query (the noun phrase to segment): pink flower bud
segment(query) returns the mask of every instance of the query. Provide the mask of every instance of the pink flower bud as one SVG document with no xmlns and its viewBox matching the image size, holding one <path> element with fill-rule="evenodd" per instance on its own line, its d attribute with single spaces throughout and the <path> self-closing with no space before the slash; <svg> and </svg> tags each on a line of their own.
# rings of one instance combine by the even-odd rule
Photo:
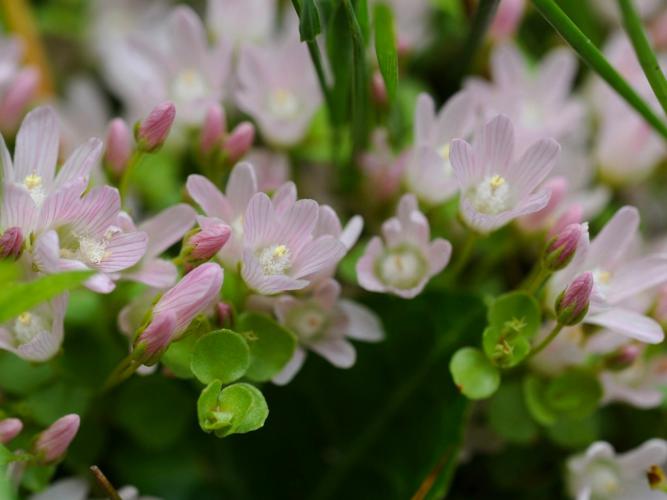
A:
<svg viewBox="0 0 667 500">
<path fill-rule="evenodd" d="M 582 321 L 588 311 L 589 305 L 594 283 L 593 274 L 589 271 L 576 277 L 572 282 L 560 295 L 557 299 L 555 307 L 558 323 L 565 326 L 571 326 L 577 324 Z"/>
<path fill-rule="evenodd" d="M 135 138 L 140 148 L 144 151 L 149 152 L 153 152 L 160 148 L 164 143 L 169 133 L 175 118 L 176 111 L 173 103 L 168 101 L 156 106 L 146 118 L 135 126 Z"/>
<path fill-rule="evenodd" d="M 607 356 L 605 360 L 605 368 L 611 370 L 622 370 L 627 368 L 633 364 L 638 359 L 642 352 L 642 348 L 636 344 L 629 344 L 624 346 L 623 346 Z"/>
<path fill-rule="evenodd" d="M 226 120 L 224 110 L 220 105 L 216 104 L 209 107 L 201 131 L 201 140 L 200 144 L 201 150 L 204 154 L 211 152 L 215 147 L 220 145 L 226 128 Z"/>
<path fill-rule="evenodd" d="M 128 126 L 124 120 L 120 118 L 115 118 L 109 124 L 106 137 L 106 147 L 104 159 L 105 162 L 114 174 L 121 175 L 127 166 L 131 156 L 133 146 L 132 141 L 132 135 Z"/>
<path fill-rule="evenodd" d="M 9 258 L 18 259 L 22 253 L 23 241 L 23 237 L 21 229 L 18 227 L 10 227 L 0 237 L 0 258 Z"/>
<path fill-rule="evenodd" d="M 181 256 L 187 272 L 214 257 L 227 242 L 231 234 L 231 228 L 218 219 L 210 217 L 199 217 L 200 228 L 195 229 L 186 235 Z"/>
<path fill-rule="evenodd" d="M 22 70 L 16 77 L 8 89 L 0 105 L 0 119 L 3 129 L 13 129 L 22 117 L 25 110 L 29 103 L 35 96 L 39 83 L 40 76 L 39 71 L 35 68 L 30 67 Z"/>
<path fill-rule="evenodd" d="M 23 428 L 23 425 L 20 419 L 14 418 L 9 418 L 0 420 L 0 444 L 4 444 L 10 441 L 20 433 Z"/>
<path fill-rule="evenodd" d="M 548 242 L 543 257 L 543 264 L 546 269 L 553 271 L 561 270 L 569 264 L 573 258 L 576 252 L 582 237 L 586 230 L 586 226 L 579 224 L 571 224 L 564 229 L 557 235 Z"/>
<path fill-rule="evenodd" d="M 69 414 L 57 420 L 48 428 L 40 434 L 35 444 L 35 453 L 43 463 L 48 464 L 56 462 L 62 458 L 66 452 L 70 444 L 78 432 L 80 421 L 79 415 L 73 414 Z"/>
<path fill-rule="evenodd" d="M 383 77 L 379 71 L 375 71 L 372 78 L 372 84 L 371 88 L 373 97 L 376 103 L 383 106 L 387 104 L 388 98 L 387 89 Z"/>
<path fill-rule="evenodd" d="M 503 40 L 512 36 L 515 32 L 522 18 L 525 7 L 525 0 L 501 0 L 498 6 L 496 13 L 489 29 L 489 35 L 492 39 L 499 40 Z"/>
<path fill-rule="evenodd" d="M 545 182 L 544 187 L 550 191 L 551 195 L 548 203 L 543 209 L 537 212 L 524 216 L 519 219 L 519 223 L 522 228 L 528 231 L 544 230 L 558 208 L 567 193 L 568 183 L 564 177 L 555 177 Z"/>
<path fill-rule="evenodd" d="M 156 363 L 162 353 L 166 350 L 174 335 L 176 327 L 176 314 L 172 311 L 165 311 L 164 313 L 158 314 L 153 317 L 149 325 L 141 333 L 135 342 L 135 349 L 143 347 L 141 362 L 146 365 L 150 365 Z"/>
<path fill-rule="evenodd" d="M 579 203 L 572 204 L 564 213 L 563 212 L 553 225 L 549 232 L 548 236 L 553 237 L 570 224 L 577 224 L 583 222 L 583 208 Z"/>
<path fill-rule="evenodd" d="M 233 311 L 232 307 L 228 304 L 224 302 L 218 302 L 216 306 L 216 311 L 219 323 L 222 327 L 226 327 L 230 326 L 233 318 Z"/>
<path fill-rule="evenodd" d="M 250 148 L 254 140 L 255 130 L 254 126 L 249 122 L 242 122 L 234 128 L 224 141 L 224 149 L 228 156 L 229 160 L 233 163 L 244 155 Z"/>
</svg>

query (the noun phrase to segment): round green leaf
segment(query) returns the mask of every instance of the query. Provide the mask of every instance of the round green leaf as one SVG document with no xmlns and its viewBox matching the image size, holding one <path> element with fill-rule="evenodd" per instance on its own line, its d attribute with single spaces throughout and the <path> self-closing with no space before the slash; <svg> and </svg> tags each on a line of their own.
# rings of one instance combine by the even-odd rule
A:
<svg viewBox="0 0 667 500">
<path fill-rule="evenodd" d="M 575 418 L 582 418 L 591 414 L 597 407 L 599 402 L 602 397 L 602 388 L 597 378 L 591 373 L 579 370 L 575 370 L 564 373 L 550 382 L 546 389 L 545 396 L 545 400 L 550 407 L 560 414 Z"/>
<path fill-rule="evenodd" d="M 218 330 L 202 336 L 195 344 L 190 367 L 195 376 L 203 383 L 207 384 L 214 380 L 219 380 L 224 384 L 232 382 L 242 377 L 250 365 L 250 349 L 242 336 L 230 330 Z"/>
<path fill-rule="evenodd" d="M 266 315 L 251 313 L 245 313 L 238 317 L 237 330 L 244 333 L 250 349 L 250 365 L 245 375 L 248 379 L 258 382 L 268 381 L 280 372 L 291 359 L 296 347 L 296 338 L 293 333 L 281 326 Z"/>
<path fill-rule="evenodd" d="M 500 373 L 490 362 L 482 352 L 475 348 L 467 347 L 458 350 L 451 359 L 450 364 L 450 371 L 453 377 L 455 383 L 461 392 L 470 399 L 481 399 L 486 398 L 493 394 L 498 388 L 500 381 Z"/>
<path fill-rule="evenodd" d="M 545 383 L 538 377 L 533 375 L 529 375 L 524 379 L 523 386 L 524 395 L 526 406 L 535 420 L 539 423 L 546 426 L 553 425 L 556 421 L 557 417 L 555 413 L 547 404 L 544 400 Z"/>
<path fill-rule="evenodd" d="M 599 422 L 594 413 L 583 419 L 561 418 L 554 425 L 548 428 L 548 434 L 550 439 L 561 447 L 572 449 L 579 449 L 599 439 Z"/>
<path fill-rule="evenodd" d="M 489 422 L 492 428 L 501 436 L 508 441 L 523 444 L 528 443 L 535 439 L 538 433 L 538 428 L 525 405 L 522 388 L 520 382 L 514 382 L 506 383 L 504 382 L 498 391 L 491 400 L 489 406 Z"/>
<path fill-rule="evenodd" d="M 509 327 L 519 332 L 522 337 L 530 338 L 537 333 L 541 324 L 541 315 L 539 305 L 535 299 L 530 295 L 521 291 L 505 294 L 497 298 L 489 308 L 488 317 L 489 325 L 501 329 Z"/>
</svg>

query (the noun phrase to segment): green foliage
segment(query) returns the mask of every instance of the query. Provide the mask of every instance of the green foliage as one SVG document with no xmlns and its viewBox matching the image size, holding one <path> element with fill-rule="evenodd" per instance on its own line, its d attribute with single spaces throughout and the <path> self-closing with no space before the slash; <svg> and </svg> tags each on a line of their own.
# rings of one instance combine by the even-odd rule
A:
<svg viewBox="0 0 667 500">
<path fill-rule="evenodd" d="M 0 498 L 11 500 L 16 500 L 16 495 L 13 486 L 11 483 L 7 469 L 11 459 L 11 452 L 4 446 L 0 443 Z"/>
<path fill-rule="evenodd" d="M 0 352 L 0 386 L 2 390 L 12 394 L 23 395 L 29 394 L 52 379 L 54 375 L 52 366 L 45 364 L 32 364 L 8 352 Z"/>
<path fill-rule="evenodd" d="M 389 95 L 392 100 L 395 98 L 398 84 L 398 62 L 397 45 L 394 20 L 392 11 L 387 4 L 377 3 L 374 9 L 375 48 L 378 65 L 387 89 Z"/>
<path fill-rule="evenodd" d="M 250 349 L 242 336 L 230 330 L 219 330 L 207 334 L 198 339 L 194 347 L 191 358 L 191 371 L 202 383 L 208 384 L 217 379 L 226 384 L 235 381 L 244 375 L 250 364 Z"/>
<path fill-rule="evenodd" d="M 450 369 L 455 383 L 461 392 L 467 397 L 471 399 L 483 399 L 489 397 L 497 390 L 500 383 L 500 373 L 496 367 L 492 365 L 488 358 L 480 350 L 470 347 L 465 347 L 457 351 L 452 358 L 450 364 Z"/>
<path fill-rule="evenodd" d="M 303 0 L 301 9 L 300 18 L 299 29 L 301 41 L 313 41 L 321 31 L 320 19 L 315 0 Z"/>
<path fill-rule="evenodd" d="M 242 313 L 236 323 L 236 329 L 245 336 L 250 350 L 250 363 L 245 375 L 249 379 L 256 382 L 268 381 L 282 370 L 292 357 L 296 348 L 296 338 L 294 334 L 277 323 L 268 316 L 255 313 Z"/>
<path fill-rule="evenodd" d="M 509 442 L 522 444 L 529 443 L 537 438 L 538 428 L 525 405 L 521 384 L 517 381 L 505 381 L 490 401 L 489 408 L 489 422 L 492 428 L 501 436 Z"/>
<path fill-rule="evenodd" d="M 202 392 L 197 404 L 197 410 L 200 427 L 206 432 L 214 432 L 217 437 L 225 437 L 232 434 L 241 434 L 253 431 L 262 427 L 268 415 L 268 407 L 262 393 L 254 386 L 244 383 L 240 383 L 229 386 L 221 390 L 222 384 L 218 379 L 210 383 Z"/>
</svg>

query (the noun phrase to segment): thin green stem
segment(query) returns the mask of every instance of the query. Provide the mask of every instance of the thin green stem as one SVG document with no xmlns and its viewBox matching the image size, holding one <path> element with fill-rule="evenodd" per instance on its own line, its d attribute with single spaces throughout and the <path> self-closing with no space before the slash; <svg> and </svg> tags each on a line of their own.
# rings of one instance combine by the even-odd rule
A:
<svg viewBox="0 0 667 500">
<path fill-rule="evenodd" d="M 480 0 L 475 15 L 473 19 L 471 28 L 464 46 L 459 67 L 458 80 L 464 76 L 471 64 L 474 57 L 482 43 L 489 26 L 499 4 L 499 0 Z"/>
<path fill-rule="evenodd" d="M 545 349 L 557 336 L 560 332 L 563 329 L 564 325 L 557 323 L 547 337 L 539 344 L 534 348 L 526 358 L 525 361 L 527 361 L 535 356 Z"/>
<path fill-rule="evenodd" d="M 601 77 L 632 107 L 664 138 L 667 139 L 667 124 L 655 114 L 651 108 L 610 64 L 601 52 L 553 0 L 532 0 L 533 4 L 542 15 L 571 46 L 579 55 L 584 62 L 588 65 Z"/>
<path fill-rule="evenodd" d="M 121 361 L 109 376 L 103 388 L 103 391 L 107 391 L 124 381 L 132 375 L 134 374 L 141 364 L 137 359 L 136 352 L 138 351 L 134 351 L 122 360 Z"/>
<path fill-rule="evenodd" d="M 478 234 L 472 231 L 469 231 L 463 244 L 456 260 L 450 269 L 449 278 L 449 282 L 452 282 L 457 279 L 464 270 L 469 261 L 472 256 L 475 245 L 479 238 Z"/>
<path fill-rule="evenodd" d="M 127 198 L 131 179 L 134 172 L 146 154 L 145 152 L 138 149 L 135 149 L 121 177 L 119 185 L 119 190 L 123 206 L 127 209 Z"/>
<path fill-rule="evenodd" d="M 633 5 L 631 0 L 617 0 L 622 14 L 624 27 L 631 41 L 638 59 L 645 74 L 656 96 L 664 111 L 667 113 L 667 80 L 664 75 L 648 38 L 642 26 L 642 22 Z"/>
<path fill-rule="evenodd" d="M 537 296 L 540 292 L 547 281 L 551 276 L 553 272 L 545 268 L 545 267 L 538 263 L 537 267 L 537 271 L 532 272 L 529 278 L 525 287 L 526 290 L 533 295 Z"/>
</svg>

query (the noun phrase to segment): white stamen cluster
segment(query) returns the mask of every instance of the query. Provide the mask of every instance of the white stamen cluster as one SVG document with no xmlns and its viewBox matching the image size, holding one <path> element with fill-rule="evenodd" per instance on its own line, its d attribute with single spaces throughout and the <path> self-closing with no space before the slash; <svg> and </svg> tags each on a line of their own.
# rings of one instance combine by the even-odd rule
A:
<svg viewBox="0 0 667 500">
<path fill-rule="evenodd" d="M 383 257 L 379 264 L 379 274 L 382 281 L 391 286 L 398 288 L 409 288 L 419 282 L 426 270 L 426 266 L 423 258 L 418 251 L 408 248 L 401 248 L 388 251 Z"/>
<path fill-rule="evenodd" d="M 306 306 L 308 307 L 299 308 L 293 311 L 289 320 L 289 325 L 297 334 L 302 341 L 313 340 L 321 334 L 325 328 L 328 319 L 326 314 L 318 308 L 313 306 Z"/>
<path fill-rule="evenodd" d="M 275 116 L 281 118 L 291 118 L 297 114 L 299 107 L 297 98 L 291 91 L 279 88 L 272 91 L 269 97 L 268 109 Z"/>
<path fill-rule="evenodd" d="M 592 465 L 589 471 L 591 483 L 591 487 L 594 499 L 598 497 L 605 498 L 618 492 L 621 485 L 618 475 L 612 464 L 608 464 L 599 462 Z"/>
<path fill-rule="evenodd" d="M 43 178 L 35 173 L 33 173 L 25 177 L 23 181 L 23 185 L 27 188 L 31 197 L 36 205 L 40 206 L 43 202 L 46 196 L 43 185 Z"/>
<path fill-rule="evenodd" d="M 186 69 L 188 70 L 181 71 L 174 80 L 172 87 L 172 93 L 176 102 L 187 102 L 205 97 L 207 93 L 207 86 L 205 81 L 200 72 L 193 69 Z"/>
<path fill-rule="evenodd" d="M 512 203 L 510 187 L 505 178 L 499 175 L 487 176 L 484 180 L 471 190 L 469 197 L 473 206 L 478 212 L 489 215 L 495 215 L 509 209 Z"/>
<path fill-rule="evenodd" d="M 281 245 L 272 245 L 261 250 L 258 254 L 258 259 L 263 271 L 264 275 L 277 275 L 284 274 L 291 268 L 291 252 L 285 245 L 279 244 Z"/>
<path fill-rule="evenodd" d="M 14 338 L 19 345 L 22 345 L 32 341 L 35 336 L 47 329 L 44 319 L 37 315 L 30 312 L 24 312 L 17 317 L 14 324 Z"/>
</svg>

